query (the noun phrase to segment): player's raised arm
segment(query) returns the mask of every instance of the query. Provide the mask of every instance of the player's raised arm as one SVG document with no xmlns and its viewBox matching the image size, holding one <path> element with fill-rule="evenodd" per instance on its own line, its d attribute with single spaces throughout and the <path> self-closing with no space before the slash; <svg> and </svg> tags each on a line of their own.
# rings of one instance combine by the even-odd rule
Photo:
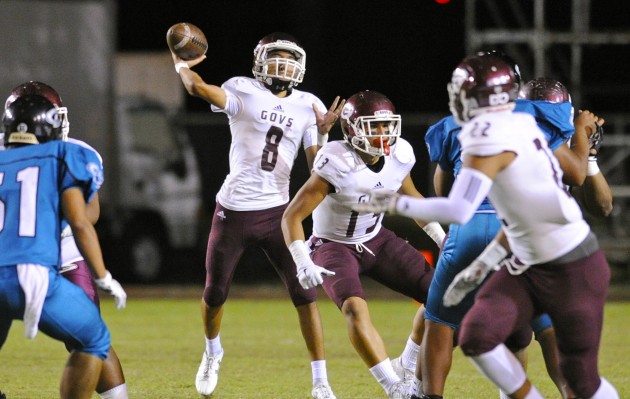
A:
<svg viewBox="0 0 630 399">
<path fill-rule="evenodd" d="M 200 75 L 190 69 L 203 61 L 206 57 L 206 52 L 208 48 L 208 44 L 205 36 L 199 28 L 189 23 L 179 23 L 172 26 L 167 32 L 166 39 L 172 56 L 176 71 L 179 75 L 185 88 L 190 95 L 200 98 L 221 109 L 225 108 L 226 102 L 226 96 L 225 92 L 221 87 L 207 83 L 202 79 Z"/>
</svg>

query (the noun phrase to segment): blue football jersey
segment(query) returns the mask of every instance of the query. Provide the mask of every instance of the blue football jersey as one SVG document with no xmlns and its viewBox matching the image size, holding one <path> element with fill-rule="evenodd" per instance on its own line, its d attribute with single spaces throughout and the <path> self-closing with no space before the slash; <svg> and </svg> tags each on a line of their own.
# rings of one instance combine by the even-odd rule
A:
<svg viewBox="0 0 630 399">
<path fill-rule="evenodd" d="M 548 141 L 549 148 L 554 151 L 574 135 L 573 113 L 573 107 L 571 102 L 554 103 L 546 101 L 536 100 L 516 99 L 514 112 L 523 112 L 528 113 L 534 116 L 538 126 L 543 132 Z"/>
<path fill-rule="evenodd" d="M 44 144 L 24 146 L 0 152 L 0 266 L 31 263 L 54 267 L 58 267 L 59 259 L 62 212 L 61 207 L 61 193 L 68 188 L 77 187 L 81 190 L 86 201 L 90 200 L 102 185 L 103 179 L 102 164 L 95 152 L 75 144 L 61 141 L 54 141 Z"/>
<path fill-rule="evenodd" d="M 461 146 L 457 137 L 462 128 L 457 124 L 453 116 L 449 116 L 442 119 L 438 122 L 430 127 L 425 135 L 425 140 L 431 162 L 437 162 L 443 171 L 450 172 L 456 177 L 460 170 L 462 165 L 461 154 Z M 492 206 L 486 197 L 478 209 L 483 210 L 492 209 Z"/>
<path fill-rule="evenodd" d="M 461 167 L 460 150 L 460 145 L 457 136 L 461 128 L 455 121 L 453 116 L 449 116 L 442 119 L 434 125 L 430 126 L 425 135 L 425 141 L 431 162 L 437 162 L 442 170 L 451 172 L 456 176 Z"/>
</svg>

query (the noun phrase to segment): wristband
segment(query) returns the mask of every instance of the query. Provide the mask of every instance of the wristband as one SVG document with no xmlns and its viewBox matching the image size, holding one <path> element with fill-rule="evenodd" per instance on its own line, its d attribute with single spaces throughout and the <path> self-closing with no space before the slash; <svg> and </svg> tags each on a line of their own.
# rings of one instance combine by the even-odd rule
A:
<svg viewBox="0 0 630 399">
<path fill-rule="evenodd" d="M 318 146 L 321 147 L 322 147 L 327 143 L 329 135 L 328 133 L 324 134 L 318 134 L 317 141 Z"/>
<path fill-rule="evenodd" d="M 437 222 L 431 222 L 426 225 L 422 228 L 427 234 L 440 248 L 446 235 L 441 225 Z"/>
<path fill-rule="evenodd" d="M 475 260 L 482 262 L 487 265 L 493 267 L 497 265 L 508 255 L 508 251 L 496 240 L 492 240 L 488 246 L 484 250 Z"/>
<path fill-rule="evenodd" d="M 189 66 L 186 62 L 182 61 L 175 63 L 175 69 L 178 74 L 180 73 L 181 68 L 189 68 Z"/>
<path fill-rule="evenodd" d="M 304 264 L 312 262 L 310 258 L 309 252 L 307 246 L 303 240 L 295 240 L 288 247 L 294 261 L 298 269 Z"/>
<path fill-rule="evenodd" d="M 588 159 L 587 170 L 587 176 L 593 176 L 597 175 L 600 171 L 600 170 L 598 166 L 596 157 L 592 156 L 591 155 Z"/>
</svg>

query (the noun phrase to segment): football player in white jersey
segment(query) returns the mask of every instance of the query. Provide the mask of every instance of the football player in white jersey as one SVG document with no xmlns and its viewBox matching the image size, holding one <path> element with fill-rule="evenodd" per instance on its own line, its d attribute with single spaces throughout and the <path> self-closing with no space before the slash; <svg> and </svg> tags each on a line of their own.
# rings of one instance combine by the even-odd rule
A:
<svg viewBox="0 0 630 399">
<path fill-rule="evenodd" d="M 383 191 L 372 191 L 367 203 L 355 205 L 358 211 L 391 212 L 414 218 L 433 219 L 453 223 L 466 223 L 487 195 L 497 211 L 507 243 L 493 240 L 484 252 L 499 261 L 507 256 L 508 245 L 513 254 L 506 266 L 492 274 L 477 293 L 474 304 L 462 321 L 459 337 L 460 347 L 481 372 L 513 399 L 536 399 L 542 397 L 528 379 L 522 367 L 504 344 L 512 334 L 521 330 L 538 314 L 549 313 L 555 328 L 562 372 L 577 397 L 599 399 L 619 397 L 614 387 L 598 374 L 598 353 L 603 321 L 603 310 L 610 277 L 610 269 L 594 235 L 584 220 L 578 204 L 568 193 L 562 182 L 562 172 L 534 118 L 530 114 L 512 112 L 517 93 L 513 69 L 501 58 L 472 56 L 462 60 L 455 70 L 448 86 L 451 112 L 463 127 L 458 137 L 462 147 L 463 168 L 448 197 L 422 200 Z M 443 298 L 449 302 L 450 289 Z"/>
<path fill-rule="evenodd" d="M 94 279 L 85 258 L 80 252 L 70 227 L 65 221 L 61 239 L 60 263 L 61 267 L 60 274 L 70 281 L 79 286 L 100 309 L 100 302 L 98 294 L 98 284 Z M 68 137 L 69 133 L 68 109 L 64 107 L 60 96 L 56 90 L 46 83 L 35 81 L 29 81 L 19 85 L 13 89 L 5 102 L 5 110 L 17 99 L 27 95 L 40 95 L 47 99 L 57 108 L 61 121 L 61 140 L 71 142 L 86 148 L 94 152 L 102 165 L 102 159 L 99 153 L 85 142 Z M 126 383 L 122 367 L 116 352 L 112 346 L 104 363 L 95 391 L 104 399 L 127 399 L 128 395 Z M 86 213 L 93 225 L 97 222 L 100 212 L 100 205 L 97 191 L 86 205 Z M 117 309 L 125 307 L 127 295 L 122 287 L 115 279 L 111 284 L 114 289 L 109 291 L 114 297 Z M 66 347 L 69 351 L 73 350 L 72 344 L 66 343 Z"/>
<path fill-rule="evenodd" d="M 375 378 L 391 398 L 409 398 L 414 384 L 414 371 L 422 335 L 422 306 L 414 320 L 414 329 L 397 365 L 390 361 L 383 341 L 371 321 L 360 276 L 366 276 L 395 291 L 421 302 L 425 302 L 433 270 L 419 251 L 382 225 L 383 213 L 354 212 L 349 205 L 366 199 L 363 188 L 381 188 L 400 192 L 419 198 L 423 198 L 414 185 L 410 172 L 415 163 L 415 157 L 411 145 L 400 136 L 401 120 L 390 100 L 382 94 L 374 91 L 362 91 L 349 98 L 341 112 L 341 124 L 344 140 L 328 142 L 318 153 L 311 176 L 290 203 L 282 218 L 282 228 L 285 239 L 297 267 L 300 284 L 307 289 L 320 284 L 346 318 L 350 341 Z M 439 224 L 418 222 L 440 245 L 445 233 Z M 302 223 L 312 213 L 313 233 L 307 244 Z M 396 366 L 406 369 L 402 372 L 394 370 Z"/>
<path fill-rule="evenodd" d="M 216 197 L 216 203 L 206 255 L 206 283 L 201 305 L 206 341 L 206 346 L 196 378 L 196 388 L 201 395 L 209 395 L 216 389 L 219 369 L 224 353 L 220 338 L 220 332 L 223 310 L 236 266 L 245 249 L 252 244 L 258 246 L 264 251 L 285 284 L 298 313 L 302 333 L 312 361 L 313 399 L 335 398 L 328 382 L 325 359 L 323 335 L 320 317 L 316 302 L 316 289 L 302 289 L 295 274 L 295 265 L 284 243 L 280 227 L 280 220 L 289 200 L 289 182 L 290 174 L 301 145 L 304 149 L 310 171 L 316 152 L 327 140 L 328 133 L 336 121 L 344 103 L 337 97 L 329 109 L 314 95 L 294 88 L 303 81 L 307 54 L 292 35 L 277 32 L 265 36 L 254 49 L 253 78 L 240 76 L 229 79 L 221 87 L 207 83 L 190 68 L 204 60 L 205 56 L 185 62 L 173 54 L 176 69 L 188 93 L 208 102 L 214 112 L 223 112 L 228 116 L 232 139 L 229 155 L 230 171 Z"/>
</svg>

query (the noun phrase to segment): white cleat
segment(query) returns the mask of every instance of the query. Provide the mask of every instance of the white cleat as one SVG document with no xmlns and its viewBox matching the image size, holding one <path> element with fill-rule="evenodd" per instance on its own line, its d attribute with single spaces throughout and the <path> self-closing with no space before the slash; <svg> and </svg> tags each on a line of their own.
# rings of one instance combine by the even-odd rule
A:
<svg viewBox="0 0 630 399">
<path fill-rule="evenodd" d="M 407 385 L 402 381 L 400 381 L 393 384 L 387 392 L 389 399 L 411 399 L 412 393 Z"/>
<path fill-rule="evenodd" d="M 321 383 L 313 387 L 312 394 L 312 398 L 315 399 L 336 399 L 336 397 L 332 391 L 331 387 L 327 384 Z"/>
<path fill-rule="evenodd" d="M 198 393 L 204 396 L 208 396 L 212 394 L 217 386 L 219 369 L 223 356 L 223 351 L 220 355 L 210 356 L 204 350 L 201 363 L 198 370 L 195 383 Z"/>
<path fill-rule="evenodd" d="M 415 376 L 415 370 L 410 369 L 403 367 L 401 356 L 391 360 L 391 364 L 394 371 L 403 382 L 408 388 L 411 393 L 416 393 L 417 380 Z"/>
</svg>

